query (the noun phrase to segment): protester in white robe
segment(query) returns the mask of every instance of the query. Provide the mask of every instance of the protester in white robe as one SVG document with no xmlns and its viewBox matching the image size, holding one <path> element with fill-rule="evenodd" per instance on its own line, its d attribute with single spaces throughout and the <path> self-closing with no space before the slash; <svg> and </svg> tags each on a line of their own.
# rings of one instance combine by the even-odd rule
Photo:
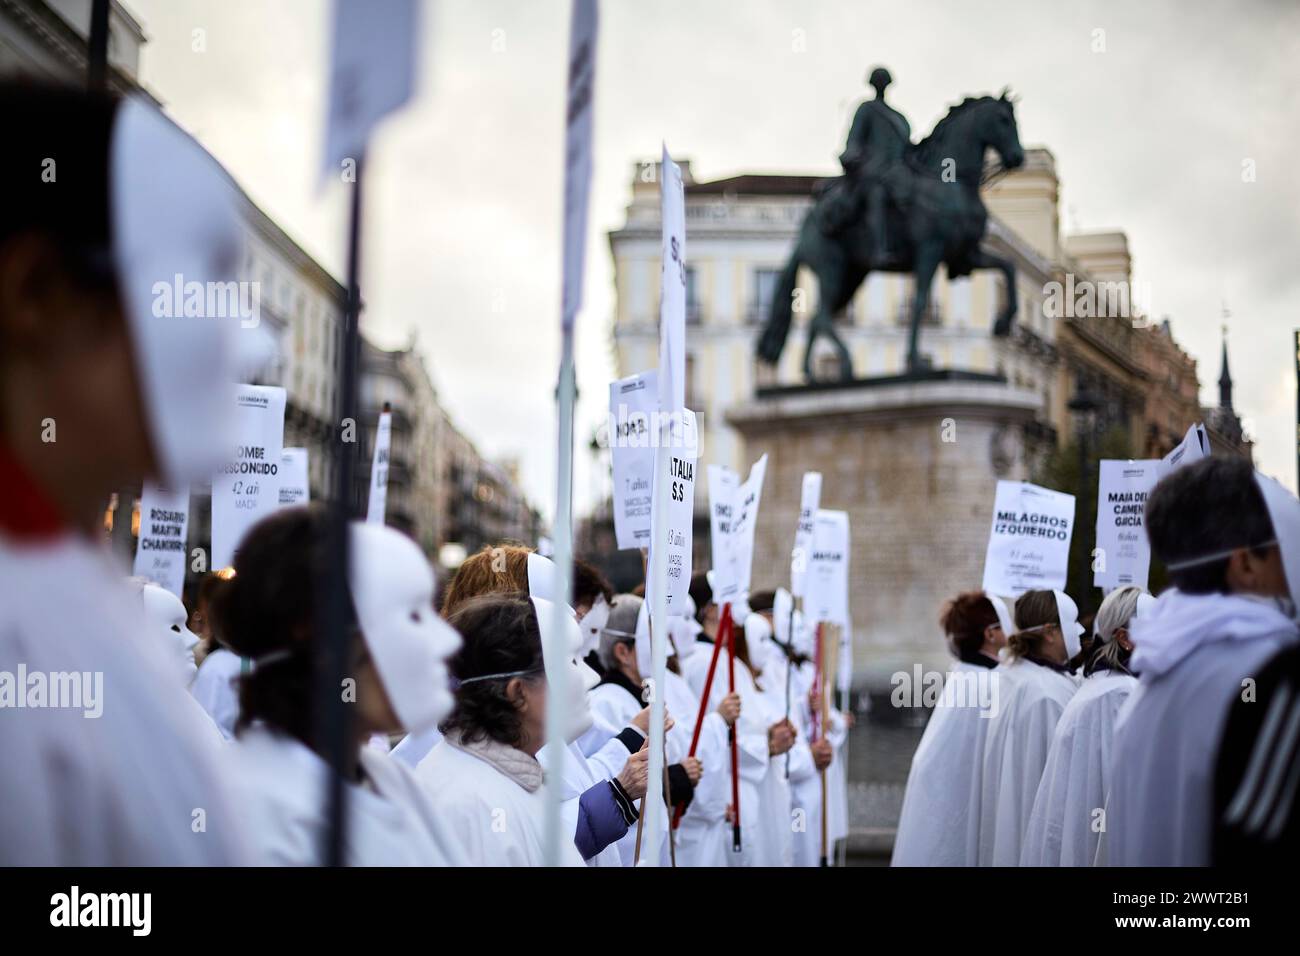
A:
<svg viewBox="0 0 1300 956">
<path fill-rule="evenodd" d="M 198 670 L 190 689 L 191 695 L 218 728 L 226 740 L 233 740 L 239 715 L 238 679 L 245 670 L 251 670 L 251 664 L 226 648 L 218 646 L 207 655 Z"/>
<path fill-rule="evenodd" d="M 740 701 L 740 710 L 734 726 L 737 753 L 739 813 L 741 836 L 741 852 L 734 851 L 734 839 L 727 839 L 727 865 L 732 866 L 776 866 L 781 864 L 782 838 L 763 825 L 770 811 L 763 808 L 762 800 L 773 758 L 782 755 L 793 746 L 796 736 L 794 725 L 779 714 L 773 715 L 750 670 L 744 639 L 743 620 L 734 623 L 735 657 L 734 661 L 735 691 Z M 709 628 L 719 620 L 704 574 L 696 574 L 691 585 L 692 598 L 700 609 L 696 615 L 703 628 L 700 639 L 712 643 Z M 709 709 L 717 709 L 728 695 L 729 672 L 732 666 L 727 649 L 721 648 L 708 704 Z M 711 655 L 698 649 L 688 660 L 686 678 L 694 693 L 702 697 Z"/>
<path fill-rule="evenodd" d="M 1113 590 L 1104 600 L 1096 615 L 1094 644 L 1089 653 L 1083 683 L 1064 710 L 1056 728 L 1023 843 L 1020 863 L 1024 866 L 1093 866 L 1105 823 L 1105 805 L 1109 788 L 1114 732 L 1119 711 L 1138 683 L 1127 667 L 1132 647 L 1130 625 L 1154 604 L 1154 599 L 1139 587 L 1129 586 Z"/>
<path fill-rule="evenodd" d="M 103 546 L 104 505 L 112 492 L 148 479 L 179 488 L 209 478 L 230 451 L 227 395 L 241 373 L 241 345 L 266 344 L 255 330 L 240 330 L 237 316 L 189 318 L 154 306 L 156 280 L 179 274 L 197 285 L 235 280 L 240 234 L 231 183 L 211 157 L 146 100 L 0 80 L 0 111 L 5 117 L 6 145 L 0 152 L 0 178 L 14 185 L 0 205 L 0 494 L 0 674 L 0 755 L 0 865 L 229 865 L 245 860 L 240 818 L 232 812 L 220 757 L 214 753 L 162 647 L 147 638 L 142 609 Z M 38 188 L 28 172 L 52 166 L 58 157 L 58 185 Z M 115 512 L 115 522 L 129 522 L 130 502 Z"/>
<path fill-rule="evenodd" d="M 1215 759 L 1230 705 L 1241 697 L 1271 657 L 1297 640 L 1294 599 L 1300 588 L 1300 502 L 1270 479 L 1258 475 L 1244 459 L 1212 457 L 1184 467 L 1163 478 L 1148 498 L 1145 523 L 1154 556 L 1166 566 L 1172 586 L 1160 595 L 1150 613 L 1134 622 L 1132 667 L 1140 683 L 1120 715 L 1115 740 L 1105 848 L 1110 865 L 1196 866 L 1210 863 Z"/>
<path fill-rule="evenodd" d="M 441 817 L 448 821 L 474 865 L 544 865 L 546 804 L 542 766 L 536 757 L 546 744 L 546 702 L 550 684 L 544 652 L 543 630 L 554 619 L 550 602 L 513 593 L 490 593 L 462 601 L 450 619 L 466 640 L 451 667 L 458 682 L 455 710 L 442 725 L 445 737 L 416 768 Z M 645 791 L 645 760 L 631 761 L 620 778 L 599 782 L 582 794 L 564 832 L 576 832 L 576 838 L 561 840 L 560 862 L 578 866 L 622 837 L 635 817 L 636 790 Z M 589 723 L 585 686 L 570 679 L 568 739 L 576 739 Z M 574 650 L 582 641 L 576 622 L 566 618 Z"/>
<path fill-rule="evenodd" d="M 992 718 L 999 654 L 1006 646 L 1008 633 L 1013 630 L 1004 602 L 982 592 L 966 592 L 947 602 L 939 619 L 950 651 L 955 658 L 911 762 L 891 862 L 893 866 L 977 866 L 984 739 Z M 919 702 L 901 686 L 895 688 L 896 704 L 904 707 Z"/>
<path fill-rule="evenodd" d="M 704 708 L 686 678 L 669 670 L 666 702 L 670 710 L 687 715 L 677 725 L 693 737 L 698 726 L 697 756 L 702 764 L 701 778 L 695 786 L 692 801 L 680 818 L 675 836 L 678 867 L 718 867 L 728 865 L 730 827 L 727 821 L 727 809 L 731 799 L 728 730 L 739 715 L 740 701 L 738 694 L 725 696 L 717 709 Z M 684 675 L 692 670 L 692 659 L 706 644 L 698 641 L 701 628 L 695 617 L 695 608 L 688 595 L 685 614 L 670 618 L 670 633 L 677 667 Z"/>
<path fill-rule="evenodd" d="M 261 865 L 319 865 L 328 834 L 328 787 L 334 772 L 321 752 L 314 722 L 315 574 L 328 560 L 328 515 L 318 507 L 284 509 L 259 522 L 243 538 L 235 558 L 236 575 L 215 600 L 214 623 L 221 640 L 257 664 L 241 682 L 241 714 L 234 751 L 233 780 Z M 351 866 L 459 865 L 466 861 L 411 770 L 365 742 L 372 734 L 430 727 L 451 709 L 446 658 L 460 645 L 458 635 L 433 612 L 434 574 L 415 542 L 392 528 L 356 522 L 350 526 L 349 598 L 353 618 L 349 657 L 351 744 L 347 753 L 344 861 Z"/>
<path fill-rule="evenodd" d="M 1022 843 L 1058 720 L 1077 689 L 1077 680 L 1065 670 L 1065 664 L 1079 652 L 1082 629 L 1077 620 L 1077 605 L 1064 592 L 1040 590 L 1023 593 L 1015 603 L 1015 633 L 1009 636 L 1007 660 L 996 669 L 996 702 L 986 735 L 981 771 L 979 865 L 1015 866 L 1019 863 Z"/>
<path fill-rule="evenodd" d="M 624 593 L 615 597 L 598 645 L 598 658 L 605 674 L 590 696 L 591 711 L 613 726 L 626 725 L 643 708 L 646 677 L 650 672 L 650 637 L 646 607 L 641 597 Z M 689 732 L 671 709 L 669 695 L 666 689 L 665 704 L 670 724 L 665 739 L 665 760 L 669 791 L 669 812 L 680 803 L 689 806 L 702 771 L 702 764 L 698 757 L 688 757 Z M 618 844 L 624 867 L 634 865 L 638 860 L 636 853 L 638 834 L 632 829 Z M 665 866 L 671 862 L 666 830 L 653 847 L 642 841 L 641 855 L 655 854 Z M 660 793 L 663 787 L 656 787 L 651 792 Z"/>
<path fill-rule="evenodd" d="M 576 738 L 568 742 L 561 772 L 562 814 L 576 825 L 583 817 L 581 802 L 585 798 L 609 810 L 608 787 L 596 785 L 617 778 L 632 789 L 634 798 L 639 798 L 648 754 L 643 752 L 648 724 L 648 708 L 627 727 L 611 727 L 596 719 L 585 702 L 573 711 L 584 720 Z M 471 598 L 493 593 L 526 593 L 539 600 L 551 601 L 557 589 L 556 568 L 551 560 L 518 545 L 488 545 L 462 563 L 449 586 L 443 602 L 443 615 L 448 618 Z M 575 669 L 571 689 L 594 688 L 599 678 L 582 658 L 584 650 L 594 646 L 590 629 L 578 625 L 573 657 L 567 664 Z M 590 832 L 575 832 L 575 840 L 581 839 L 590 866 L 622 866 L 617 847 L 602 844 L 594 851 Z M 545 770 L 549 751 L 545 747 L 536 757 Z M 577 614 L 570 610 L 576 624 Z"/>
</svg>

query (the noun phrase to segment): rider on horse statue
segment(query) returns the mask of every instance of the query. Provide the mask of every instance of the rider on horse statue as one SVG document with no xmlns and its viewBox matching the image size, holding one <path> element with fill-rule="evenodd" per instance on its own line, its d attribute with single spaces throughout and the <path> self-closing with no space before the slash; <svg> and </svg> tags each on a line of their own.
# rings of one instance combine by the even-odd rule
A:
<svg viewBox="0 0 1300 956">
<path fill-rule="evenodd" d="M 821 224 L 827 234 L 836 235 L 863 221 L 865 212 L 867 260 L 882 267 L 898 255 L 898 250 L 890 248 L 887 214 L 890 201 L 901 206 L 909 181 L 904 168 L 904 160 L 912 147 L 910 126 L 903 114 L 885 102 L 885 90 L 893 80 L 887 69 L 878 66 L 871 72 L 868 83 L 876 90 L 876 98 L 862 102 L 856 111 L 840 161 L 845 173 L 844 178 L 831 181 Z"/>
</svg>

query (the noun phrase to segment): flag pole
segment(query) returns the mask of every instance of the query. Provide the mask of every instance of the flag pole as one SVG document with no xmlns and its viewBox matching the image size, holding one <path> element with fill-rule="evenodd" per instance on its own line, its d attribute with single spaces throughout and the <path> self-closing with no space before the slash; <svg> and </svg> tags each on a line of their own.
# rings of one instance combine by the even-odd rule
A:
<svg viewBox="0 0 1300 956">
<path fill-rule="evenodd" d="M 740 853 L 742 849 L 741 811 L 739 797 L 739 776 L 738 743 L 735 723 L 729 726 L 728 733 L 731 768 L 731 781 L 733 816 L 733 852 Z M 735 694 L 735 628 L 730 602 L 724 604 L 719 629 L 719 638 L 721 638 L 725 627 L 728 658 L 728 694 Z"/>
<path fill-rule="evenodd" d="M 349 573 L 350 547 L 348 527 L 354 477 L 354 443 L 340 440 L 337 444 L 333 494 L 327 508 L 326 551 L 331 557 L 316 580 L 317 657 L 316 738 L 332 770 L 327 787 L 327 821 L 321 858 L 327 866 L 342 866 L 345 839 L 347 792 L 344 784 L 351 729 L 351 713 L 343 701 L 340 689 L 347 672 L 349 628 Z M 339 329 L 338 422 L 355 422 L 357 413 L 360 292 L 359 287 L 364 154 L 357 158 L 355 180 L 352 184 L 347 252 L 346 303 Z"/>
</svg>

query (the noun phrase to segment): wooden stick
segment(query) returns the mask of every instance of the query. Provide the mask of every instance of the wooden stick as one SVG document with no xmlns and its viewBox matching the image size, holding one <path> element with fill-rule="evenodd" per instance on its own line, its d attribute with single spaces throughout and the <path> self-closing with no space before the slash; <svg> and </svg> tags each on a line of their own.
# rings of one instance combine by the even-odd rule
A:
<svg viewBox="0 0 1300 956">
<path fill-rule="evenodd" d="M 738 779 L 738 743 L 734 722 L 729 728 L 729 737 L 732 777 L 733 837 L 733 852 L 740 853 L 742 849 L 742 837 Z M 722 625 L 725 624 L 727 641 L 729 680 L 729 694 L 735 694 L 735 627 L 732 619 L 730 603 L 723 606 L 723 617 L 719 630 L 719 638 L 722 634 Z"/>
</svg>

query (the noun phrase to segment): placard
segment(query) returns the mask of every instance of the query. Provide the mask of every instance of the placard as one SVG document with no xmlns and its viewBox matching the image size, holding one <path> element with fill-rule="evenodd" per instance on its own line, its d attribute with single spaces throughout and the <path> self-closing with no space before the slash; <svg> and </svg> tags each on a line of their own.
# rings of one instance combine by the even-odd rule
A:
<svg viewBox="0 0 1300 956">
<path fill-rule="evenodd" d="M 622 549 L 648 548 L 650 538 L 653 482 L 659 401 L 657 371 L 650 370 L 610 383 L 609 395 L 608 441 L 611 453 L 613 478 L 612 504 L 617 548 Z"/>
<path fill-rule="evenodd" d="M 665 482 L 665 512 L 662 522 L 652 514 L 652 528 L 659 529 L 660 541 L 652 534 L 650 545 L 650 561 L 654 559 L 654 550 L 662 544 L 665 550 L 666 568 L 666 614 L 684 614 L 692 570 L 694 500 L 697 470 L 698 436 L 694 412 L 684 408 L 681 415 L 663 426 L 667 436 L 665 444 L 656 450 L 656 480 Z M 653 603 L 652 588 L 648 580 L 646 600 Z"/>
<path fill-rule="evenodd" d="M 259 520 L 278 508 L 286 396 L 282 387 L 240 384 L 235 388 L 234 431 L 237 441 L 233 457 L 212 480 L 212 544 L 211 567 L 217 570 L 231 565 L 238 545 L 246 531 Z"/>
<path fill-rule="evenodd" d="M 1025 482 L 1001 480 L 997 484 L 992 525 L 986 555 L 982 589 L 994 594 L 1017 596 L 1029 590 L 1064 588 L 1067 579 L 1069 551 L 1075 512 L 1075 497 Z"/>
<path fill-rule="evenodd" d="M 139 534 L 133 569 L 134 576 L 143 577 L 181 598 L 186 570 L 188 517 L 190 496 L 188 488 L 173 493 L 146 481 L 143 487 L 140 508 Z"/>
<path fill-rule="evenodd" d="M 1161 479 L 1178 469 L 1210 456 L 1210 446 L 1203 422 L 1190 427 L 1181 443 L 1160 460 L 1158 474 Z"/>
<path fill-rule="evenodd" d="M 380 413 L 376 430 L 371 472 L 367 514 L 366 519 L 367 523 L 383 525 L 385 521 L 386 499 L 391 448 L 392 413 L 389 409 Z"/>
<path fill-rule="evenodd" d="M 804 597 L 805 580 L 814 527 L 815 516 L 820 506 L 820 496 L 823 476 L 817 472 L 806 472 L 802 478 L 800 512 L 797 524 L 791 563 L 791 594 L 796 599 Z"/>
<path fill-rule="evenodd" d="M 804 617 L 809 627 L 824 622 L 839 625 L 846 633 L 849 625 L 848 586 L 850 540 L 848 516 L 846 512 L 820 509 L 815 513 L 813 534 L 807 572 Z"/>
<path fill-rule="evenodd" d="M 1148 495 L 1159 479 L 1160 462 L 1156 460 L 1104 460 L 1100 461 L 1096 532 L 1096 553 L 1093 561 L 1095 586 L 1108 590 L 1130 585 L 1147 589 L 1151 554 L 1149 541 L 1144 526 L 1145 505 Z"/>
<path fill-rule="evenodd" d="M 310 500 L 309 481 L 309 462 L 307 449 L 300 447 L 287 447 L 283 449 L 279 503 L 281 507 L 290 507 L 308 504 Z"/>
<path fill-rule="evenodd" d="M 765 454 L 753 466 L 745 482 L 741 483 L 734 472 L 722 466 L 709 464 L 708 471 L 714 601 L 721 605 L 748 594 L 752 577 L 752 564 L 755 529 L 767 459 Z"/>
</svg>

